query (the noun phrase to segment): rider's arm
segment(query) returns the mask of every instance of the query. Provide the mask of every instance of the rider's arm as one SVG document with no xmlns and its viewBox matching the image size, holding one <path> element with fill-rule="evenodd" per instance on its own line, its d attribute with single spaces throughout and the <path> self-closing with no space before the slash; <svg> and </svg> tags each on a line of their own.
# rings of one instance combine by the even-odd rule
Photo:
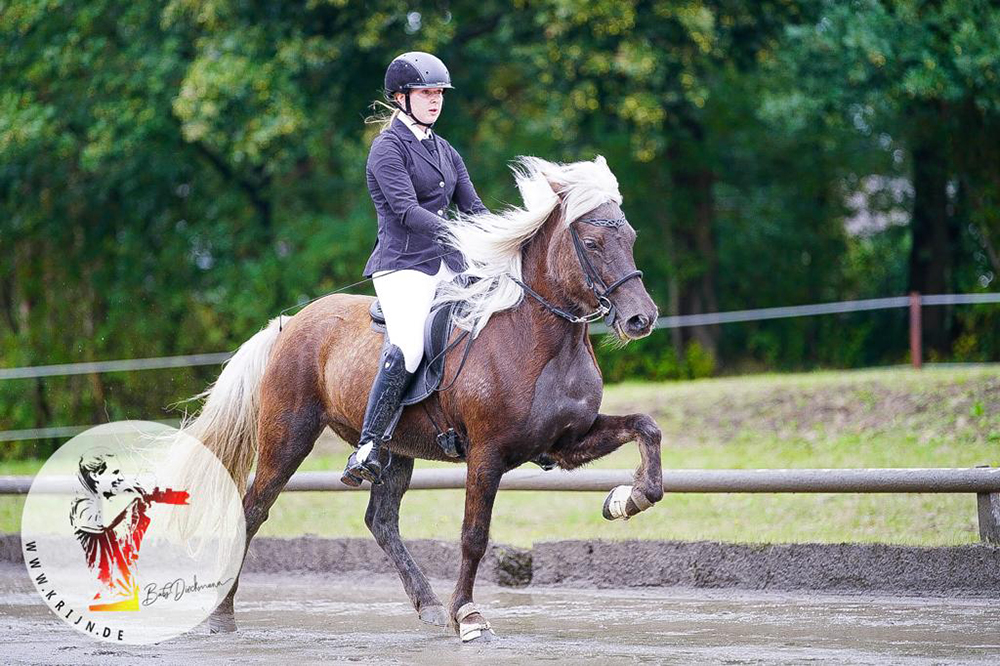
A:
<svg viewBox="0 0 1000 666">
<path fill-rule="evenodd" d="M 433 237 L 443 222 L 442 218 L 421 207 L 418 203 L 412 180 L 403 160 L 402 148 L 392 140 L 382 140 L 373 146 L 369 158 L 369 164 L 373 175 L 390 208 L 401 220 L 404 226 L 420 234 Z"/>
<path fill-rule="evenodd" d="M 464 213 L 486 213 L 490 212 L 481 201 L 472 183 L 461 155 L 451 146 L 452 159 L 457 175 L 456 187 L 453 197 L 460 211 Z"/>
</svg>

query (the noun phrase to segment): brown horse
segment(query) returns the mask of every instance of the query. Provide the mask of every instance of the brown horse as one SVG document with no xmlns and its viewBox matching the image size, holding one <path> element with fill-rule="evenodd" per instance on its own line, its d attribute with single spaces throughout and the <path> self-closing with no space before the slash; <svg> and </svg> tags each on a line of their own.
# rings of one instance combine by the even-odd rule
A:
<svg viewBox="0 0 1000 666">
<path fill-rule="evenodd" d="M 451 220 L 445 240 L 464 253 L 473 279 L 466 286 L 452 282 L 439 297 L 465 299 L 458 324 L 477 335 L 455 385 L 426 399 L 428 409 L 460 434 L 466 449 L 467 477 L 459 578 L 446 610 L 402 542 L 398 527 L 398 508 L 411 478 L 414 458 L 448 460 L 435 440 L 436 430 L 424 408 L 406 407 L 387 446 L 394 456 L 381 484 L 372 487 L 365 521 L 381 547 L 396 566 L 405 589 L 422 621 L 456 628 L 463 640 L 489 640 L 493 630 L 472 602 L 476 571 L 487 547 L 493 505 L 502 474 L 544 453 L 565 469 L 577 468 L 635 440 L 642 455 L 633 486 L 615 488 L 604 504 L 605 518 L 629 518 L 661 499 L 660 430 L 649 415 L 610 416 L 598 413 L 604 387 L 588 331 L 588 322 L 605 316 L 621 344 L 650 334 L 658 313 L 634 265 L 632 248 L 636 235 L 621 211 L 617 182 L 601 156 L 593 161 L 561 164 L 523 157 L 514 173 L 526 207 Z M 277 319 L 241 346 L 210 390 L 200 415 L 185 427 L 218 455 L 244 495 L 247 546 L 266 518 L 271 506 L 326 426 L 348 442 L 357 442 L 383 336 L 370 327 L 369 308 L 372 297 L 338 293 L 316 301 L 279 326 Z M 208 620 L 212 631 L 235 631 L 234 587 Z M 446 382 L 456 372 L 459 354 L 452 352 L 445 366 Z M 251 487 L 244 486 L 256 455 L 257 471 Z"/>
</svg>

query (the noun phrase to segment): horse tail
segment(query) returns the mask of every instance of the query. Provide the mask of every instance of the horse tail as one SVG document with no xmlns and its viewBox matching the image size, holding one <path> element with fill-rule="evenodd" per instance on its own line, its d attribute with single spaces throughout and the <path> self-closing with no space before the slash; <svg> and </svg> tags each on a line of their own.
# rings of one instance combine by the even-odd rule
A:
<svg viewBox="0 0 1000 666">
<path fill-rule="evenodd" d="M 181 425 L 182 432 L 198 440 L 216 456 L 229 473 L 241 496 L 245 495 L 248 476 L 256 458 L 258 447 L 258 418 L 260 411 L 261 384 L 270 354 L 280 334 L 278 316 L 243 344 L 225 364 L 217 380 L 203 392 L 190 399 L 206 399 L 201 409 L 195 416 L 184 418 Z"/>
</svg>

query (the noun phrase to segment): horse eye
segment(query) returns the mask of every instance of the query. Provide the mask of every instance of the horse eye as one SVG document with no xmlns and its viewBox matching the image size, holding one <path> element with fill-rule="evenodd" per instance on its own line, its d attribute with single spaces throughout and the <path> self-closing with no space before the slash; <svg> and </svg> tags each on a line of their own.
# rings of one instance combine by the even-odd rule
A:
<svg viewBox="0 0 1000 666">
<path fill-rule="evenodd" d="M 588 249 L 594 250 L 598 248 L 597 243 L 590 239 L 584 239 L 583 244 Z"/>
</svg>

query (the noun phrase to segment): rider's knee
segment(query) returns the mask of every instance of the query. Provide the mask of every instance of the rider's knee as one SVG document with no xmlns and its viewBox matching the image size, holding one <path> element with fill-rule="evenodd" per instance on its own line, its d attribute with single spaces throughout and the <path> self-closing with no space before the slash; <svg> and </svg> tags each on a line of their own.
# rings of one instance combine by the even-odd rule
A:
<svg viewBox="0 0 1000 666">
<path fill-rule="evenodd" d="M 399 345 L 403 353 L 406 370 L 411 373 L 415 371 L 419 365 L 423 355 L 423 340 L 416 341 L 412 340 Z"/>
</svg>

